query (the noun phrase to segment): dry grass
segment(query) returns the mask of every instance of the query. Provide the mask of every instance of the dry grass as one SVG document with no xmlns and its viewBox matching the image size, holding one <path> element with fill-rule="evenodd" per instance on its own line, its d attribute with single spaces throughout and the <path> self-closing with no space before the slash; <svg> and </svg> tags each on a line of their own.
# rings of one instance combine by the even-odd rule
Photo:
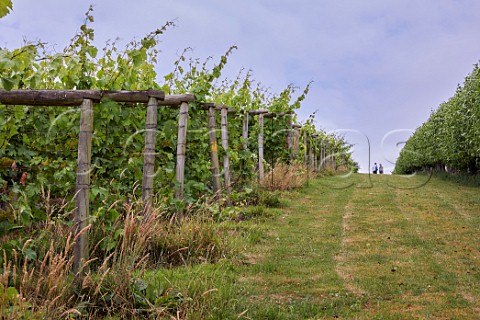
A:
<svg viewBox="0 0 480 320">
<path fill-rule="evenodd" d="M 135 273 L 146 265 L 148 258 L 147 249 L 158 230 L 160 225 L 160 219 L 157 213 L 150 215 L 149 220 L 142 221 L 132 212 L 128 212 L 123 224 L 124 235 L 119 247 L 104 261 L 96 272 L 88 272 L 80 283 L 76 283 L 71 272 L 73 261 L 73 245 L 76 240 L 72 234 L 68 235 L 63 249 L 52 239 L 48 250 L 41 260 L 33 261 L 22 259 L 20 254 L 15 251 L 12 259 L 8 259 L 4 250 L 4 259 L 3 272 L 0 278 L 0 286 L 4 299 L 0 299 L 3 319 L 17 319 L 21 316 L 29 315 L 34 318 L 64 318 L 69 314 L 84 314 L 88 311 L 92 315 L 100 313 L 107 314 L 120 311 L 121 314 L 133 314 L 135 309 L 133 294 L 131 286 L 136 277 Z M 27 249 L 32 239 L 25 243 L 23 250 Z M 64 226 L 51 231 L 63 232 Z M 84 264 L 88 267 L 95 258 Z M 82 232 L 88 232 L 87 228 Z"/>
<path fill-rule="evenodd" d="M 58 317 L 66 312 L 67 307 L 74 299 L 73 289 L 71 284 L 72 280 L 70 273 L 73 262 L 73 258 L 72 253 L 74 240 L 71 236 L 67 238 L 64 250 L 60 252 L 56 251 L 55 243 L 52 241 L 46 255 L 39 261 L 30 261 L 27 259 L 21 259 L 19 253 L 14 250 L 13 259 L 7 259 L 7 253 L 3 251 L 4 259 L 3 271 L 0 278 L 0 289 L 2 289 L 4 299 L 0 299 L 3 319 L 17 319 L 31 312 L 38 316 L 56 316 Z M 27 249 L 31 241 L 31 239 L 25 243 L 22 251 Z"/>
<path fill-rule="evenodd" d="M 278 190 L 285 191 L 300 187 L 304 185 L 307 181 L 307 179 L 313 179 L 315 174 L 311 171 L 307 171 L 307 168 L 302 164 L 296 163 L 288 164 L 277 162 L 274 168 L 266 174 L 264 179 L 261 183 L 261 186 L 268 190 Z"/>
</svg>

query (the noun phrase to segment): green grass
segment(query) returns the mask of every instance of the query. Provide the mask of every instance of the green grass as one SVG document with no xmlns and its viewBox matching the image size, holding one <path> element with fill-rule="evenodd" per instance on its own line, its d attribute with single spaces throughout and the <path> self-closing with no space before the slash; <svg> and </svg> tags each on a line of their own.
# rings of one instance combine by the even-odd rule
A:
<svg viewBox="0 0 480 320">
<path fill-rule="evenodd" d="M 78 313 L 94 318 L 107 317 L 149 319 L 463 319 L 480 319 L 480 188 L 425 175 L 411 176 L 365 175 L 357 174 L 349 176 L 329 176 L 310 181 L 307 187 L 288 193 L 270 192 L 269 199 L 256 206 L 234 208 L 239 212 L 230 219 L 219 222 L 201 217 L 182 220 L 180 224 L 165 224 L 151 215 L 151 223 L 141 223 L 133 213 L 119 226 L 124 232 L 122 244 L 110 264 L 104 261 L 100 270 L 84 279 L 81 300 L 76 301 L 67 263 L 56 263 L 71 259 L 70 251 L 52 246 L 43 270 L 32 271 L 27 264 L 5 265 L 0 281 L 0 318 L 17 319 L 21 315 L 31 318 Z"/>
<path fill-rule="evenodd" d="M 354 175 L 349 177 L 326 177 L 310 182 L 309 187 L 290 194 L 283 207 L 270 218 L 227 224 L 226 229 L 234 230 L 236 243 L 243 255 L 235 264 L 225 261 L 219 264 L 172 270 L 163 278 L 176 279 L 174 287 L 185 290 L 185 296 L 202 298 L 186 306 L 185 315 L 192 319 L 329 319 L 333 317 L 345 319 L 479 319 L 480 313 L 480 190 L 435 178 L 417 176 L 409 178 L 383 175 Z"/>
</svg>

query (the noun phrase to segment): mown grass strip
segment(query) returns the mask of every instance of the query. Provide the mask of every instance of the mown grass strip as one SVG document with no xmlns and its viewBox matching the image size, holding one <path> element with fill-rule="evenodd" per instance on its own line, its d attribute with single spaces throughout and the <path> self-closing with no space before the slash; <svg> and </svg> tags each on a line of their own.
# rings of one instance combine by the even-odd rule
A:
<svg viewBox="0 0 480 320">
<path fill-rule="evenodd" d="M 478 319 L 480 315 L 480 241 L 477 236 L 480 230 L 480 195 L 478 189 L 423 176 L 406 177 L 381 175 L 354 175 L 347 177 L 324 177 L 311 182 L 308 187 L 289 195 L 283 208 L 271 211 L 268 217 L 224 225 L 225 230 L 232 233 L 232 238 L 242 255 L 232 261 L 224 260 L 214 264 L 160 271 L 154 276 L 156 281 L 177 289 L 184 295 L 171 299 L 192 299 L 182 301 L 183 315 L 191 319 Z"/>
</svg>

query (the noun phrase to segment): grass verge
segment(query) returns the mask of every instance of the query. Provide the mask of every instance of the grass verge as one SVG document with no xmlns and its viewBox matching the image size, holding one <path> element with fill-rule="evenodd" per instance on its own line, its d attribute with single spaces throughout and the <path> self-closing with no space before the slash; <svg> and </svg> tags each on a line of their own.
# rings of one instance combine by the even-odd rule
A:
<svg viewBox="0 0 480 320">
<path fill-rule="evenodd" d="M 379 175 L 353 175 L 326 177 L 313 181 L 308 188 L 292 194 L 280 215 L 263 223 L 267 234 L 252 249 L 248 249 L 249 263 L 235 266 L 237 277 L 230 285 L 236 287 L 237 297 L 231 298 L 232 304 L 224 303 L 222 318 L 269 319 L 459 319 L 478 319 L 480 312 L 480 243 L 477 236 L 480 228 L 480 195 L 477 188 L 463 186 L 434 178 L 428 180 L 423 176 L 410 177 Z"/>
<path fill-rule="evenodd" d="M 477 188 L 460 185 L 435 178 L 353 174 L 323 177 L 310 181 L 308 188 L 300 189 L 283 196 L 280 208 L 254 207 L 246 211 L 245 218 L 217 223 L 201 217 L 197 221 L 185 219 L 183 224 L 166 227 L 165 220 L 150 232 L 144 229 L 145 242 L 138 242 L 122 233 L 119 244 L 128 239 L 129 246 L 121 244 L 117 253 L 136 251 L 135 259 L 113 255 L 91 278 L 85 288 L 85 300 L 65 301 L 57 315 L 61 317 L 90 317 L 116 319 L 332 319 L 478 319 L 480 312 L 480 241 L 477 236 L 480 230 L 480 194 Z M 13 284 L 28 278 L 29 272 L 22 272 L 22 264 L 16 264 L 16 279 L 4 271 L 0 288 L 0 301 L 4 318 L 12 319 L 19 315 L 40 318 L 54 314 L 41 306 L 57 303 L 55 290 L 48 300 L 28 300 L 24 287 Z M 172 263 L 148 264 L 148 260 L 161 252 L 163 257 L 172 255 Z M 124 221 L 121 230 L 133 230 L 142 227 L 135 221 Z M 58 259 L 46 260 L 45 267 L 54 262 L 68 264 L 68 258 L 57 251 Z M 14 264 L 4 264 L 3 269 L 13 271 Z M 31 282 L 31 288 L 36 288 L 36 282 Z M 142 250 L 134 249 L 142 243 Z"/>
</svg>

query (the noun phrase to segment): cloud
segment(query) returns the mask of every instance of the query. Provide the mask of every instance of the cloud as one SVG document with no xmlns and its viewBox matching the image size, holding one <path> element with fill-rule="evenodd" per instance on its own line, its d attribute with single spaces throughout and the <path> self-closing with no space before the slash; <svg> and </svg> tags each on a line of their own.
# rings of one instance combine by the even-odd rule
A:
<svg viewBox="0 0 480 320">
<path fill-rule="evenodd" d="M 170 71 L 177 54 L 185 47 L 194 47 L 193 57 L 221 56 L 234 43 L 240 48 L 228 62 L 225 72 L 233 78 L 241 68 L 252 69 L 256 80 L 278 92 L 291 83 L 302 87 L 311 80 L 316 80 L 299 113 L 299 119 L 304 120 L 317 109 L 317 126 L 325 129 L 348 128 L 361 131 L 371 139 L 373 158 L 382 159 L 381 138 L 391 130 L 416 127 L 428 118 L 431 110 L 454 94 L 456 88 L 480 57 L 480 43 L 477 38 L 480 27 L 480 2 L 476 0 L 387 0 L 360 1 L 354 0 L 300 0 L 295 2 L 282 0 L 205 1 L 185 0 L 153 1 L 143 0 L 134 2 L 106 0 L 93 1 L 97 39 L 99 43 L 119 36 L 125 43 L 135 36 L 140 37 L 161 26 L 168 20 L 176 20 L 177 26 L 162 37 L 159 71 L 163 73 Z M 0 21 L 0 45 L 19 46 L 23 37 L 44 40 L 64 47 L 83 21 L 83 14 L 88 8 L 88 4 L 72 0 L 44 0 L 27 3 L 20 1 L 14 4 L 14 12 Z M 366 159 L 366 151 L 362 149 L 360 158 Z M 361 163 L 362 168 L 368 170 L 368 163 Z"/>
<path fill-rule="evenodd" d="M 0 45 L 6 45 L 10 47 L 18 47 L 22 45 L 24 39 L 31 41 L 38 41 L 36 40 L 48 41 L 51 45 L 58 44 L 62 45 L 67 42 L 74 34 L 84 19 L 84 14 L 88 8 L 88 5 L 74 1 L 50 0 L 46 1 L 35 1 L 31 2 L 19 1 L 14 1 L 13 6 L 13 12 L 4 18 L 0 20 L 0 27 L 2 30 L 0 38 Z M 8 29 L 8 33 L 3 31 Z"/>
</svg>

